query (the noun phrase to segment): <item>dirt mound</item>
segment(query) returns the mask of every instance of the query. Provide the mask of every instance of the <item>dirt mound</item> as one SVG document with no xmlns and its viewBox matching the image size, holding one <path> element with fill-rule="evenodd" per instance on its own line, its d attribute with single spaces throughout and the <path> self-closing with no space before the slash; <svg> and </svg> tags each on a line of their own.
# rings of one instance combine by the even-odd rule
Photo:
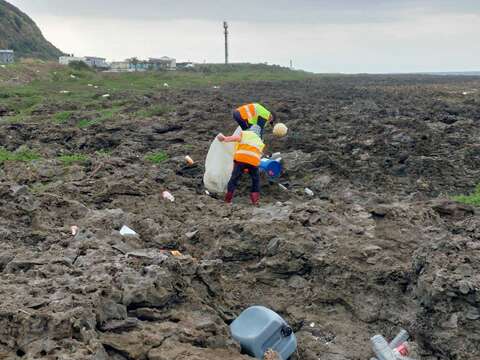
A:
<svg viewBox="0 0 480 360">
<path fill-rule="evenodd" d="M 480 249 L 479 218 L 473 208 L 438 197 L 443 194 L 467 192 L 478 180 L 479 97 L 462 95 L 461 89 L 478 87 L 480 81 L 472 78 L 349 77 L 301 82 L 259 83 L 223 86 L 221 90 L 161 90 L 150 99 L 175 105 L 177 113 L 138 121 L 126 114 L 115 121 L 80 129 L 69 123 L 1 124 L 0 140 L 10 152 L 25 144 L 39 152 L 41 159 L 28 163 L 4 162 L 1 168 L 0 199 L 0 293 L 3 299 L 0 309 L 0 357 L 8 359 L 191 359 L 248 359 L 230 338 L 228 326 L 245 307 L 260 303 L 276 311 L 288 321 L 298 337 L 299 349 L 294 359 L 312 360 L 367 359 L 372 355 L 368 338 L 377 333 L 392 338 L 401 326 L 409 330 L 418 348 L 418 359 L 471 359 L 479 357 L 480 308 Z M 267 137 L 270 152 L 282 151 L 286 169 L 281 181 L 288 189 L 263 181 L 261 207 L 250 207 L 245 183 L 231 207 L 205 194 L 202 184 L 204 156 L 216 132 L 235 129 L 227 115 L 235 105 L 251 99 L 251 95 L 277 111 L 291 134 L 282 141 Z M 169 157 L 155 166 L 144 156 L 160 149 Z M 121 236 L 119 231 L 124 224 L 138 232 L 136 236 Z M 176 196 L 174 204 L 164 200 L 161 194 L 166 188 Z M 185 164 L 183 157 L 188 154 L 198 162 L 192 167 Z M 313 198 L 304 193 L 305 186 L 315 191 Z M 72 224 L 80 228 L 76 235 L 70 234 Z M 63 158 L 66 153 L 85 157 Z"/>
</svg>

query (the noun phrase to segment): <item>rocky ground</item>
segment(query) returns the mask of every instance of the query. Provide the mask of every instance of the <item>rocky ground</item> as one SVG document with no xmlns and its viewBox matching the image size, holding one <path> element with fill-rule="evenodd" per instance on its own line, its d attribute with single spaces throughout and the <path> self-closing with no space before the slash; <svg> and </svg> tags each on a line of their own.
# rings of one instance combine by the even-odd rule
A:
<svg viewBox="0 0 480 360">
<path fill-rule="evenodd" d="M 12 152 L 25 145 L 41 153 L 41 159 L 27 163 L 5 161 L 1 167 L 0 200 L 0 359 L 188 360 L 249 359 L 230 338 L 228 326 L 246 307 L 259 303 L 278 312 L 292 325 L 300 344 L 293 360 L 317 360 L 368 359 L 372 354 L 368 339 L 376 333 L 392 338 L 402 326 L 410 332 L 417 347 L 416 359 L 480 359 L 480 218 L 471 207 L 447 200 L 450 195 L 470 192 L 479 180 L 480 150 L 480 79 L 467 77 L 353 76 L 324 78 L 306 81 L 242 83 L 195 89 L 160 89 L 146 96 L 114 94 L 104 104 L 128 97 L 133 105 L 110 121 L 79 129 L 73 119 L 61 124 L 34 120 L 0 124 L 0 144 Z M 236 128 L 229 115 L 233 107 L 249 100 L 258 100 L 275 110 L 290 129 L 289 137 L 279 140 L 267 135 L 270 152 L 281 151 L 286 166 L 281 181 L 288 189 L 263 181 L 261 207 L 249 206 L 246 178 L 232 206 L 205 194 L 202 183 L 203 163 L 211 140 L 220 131 L 227 133 Z M 136 110 L 156 103 L 169 104 L 174 110 L 168 114 L 141 119 L 134 116 Z M 86 160 L 67 165 L 57 157 L 63 153 L 88 155 Z M 170 158 L 154 165 L 143 157 L 162 149 Z M 118 232 L 126 224 L 140 235 L 126 238 Z M 161 192 L 168 189 L 176 198 L 174 204 L 162 199 Z M 198 162 L 192 167 L 185 164 L 183 157 L 188 154 Z M 37 109 L 45 118 L 53 110 L 48 107 Z M 69 228 L 75 224 L 81 230 L 73 237 Z M 313 190 L 313 198 L 304 193 L 305 186 Z M 168 250 L 179 250 L 183 256 L 173 256 Z"/>
</svg>

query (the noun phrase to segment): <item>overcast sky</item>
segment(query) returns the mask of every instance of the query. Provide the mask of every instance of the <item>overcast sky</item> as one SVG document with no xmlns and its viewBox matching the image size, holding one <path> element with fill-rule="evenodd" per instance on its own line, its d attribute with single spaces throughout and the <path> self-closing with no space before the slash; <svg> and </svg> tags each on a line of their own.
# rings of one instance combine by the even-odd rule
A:
<svg viewBox="0 0 480 360">
<path fill-rule="evenodd" d="M 480 0 L 241 0 L 13 0 L 7 0 L 31 16 L 37 23 L 47 38 L 63 51 L 77 55 L 94 55 L 106 57 L 110 60 L 120 60 L 134 56 L 141 58 L 168 56 L 176 57 L 178 61 L 223 62 L 223 19 L 229 21 L 231 37 L 231 62 L 268 62 L 287 66 L 292 58 L 295 67 L 317 72 L 369 73 L 480 70 Z"/>
</svg>

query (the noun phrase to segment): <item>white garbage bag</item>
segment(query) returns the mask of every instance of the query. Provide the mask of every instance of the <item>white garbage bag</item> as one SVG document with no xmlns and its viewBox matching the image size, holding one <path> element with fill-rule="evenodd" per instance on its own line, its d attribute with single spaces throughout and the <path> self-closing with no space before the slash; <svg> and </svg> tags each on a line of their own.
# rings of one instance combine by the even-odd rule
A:
<svg viewBox="0 0 480 360">
<path fill-rule="evenodd" d="M 233 169 L 233 160 L 235 151 L 236 143 L 226 143 L 220 142 L 216 136 L 211 145 L 208 153 L 206 159 L 204 179 L 204 184 L 207 190 L 213 193 L 221 194 L 226 192 L 228 182 L 229 182 Z M 238 127 L 234 134 L 237 134 L 242 130 Z"/>
</svg>

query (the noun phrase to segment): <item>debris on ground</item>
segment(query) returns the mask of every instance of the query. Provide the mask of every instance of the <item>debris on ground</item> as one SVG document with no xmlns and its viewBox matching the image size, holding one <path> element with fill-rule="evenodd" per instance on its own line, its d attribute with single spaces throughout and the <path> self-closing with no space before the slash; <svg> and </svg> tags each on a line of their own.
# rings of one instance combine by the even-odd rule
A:
<svg viewBox="0 0 480 360">
<path fill-rule="evenodd" d="M 125 225 L 124 224 L 120 230 L 120 235 L 125 236 L 137 236 L 138 234 L 132 229 Z"/>
</svg>

